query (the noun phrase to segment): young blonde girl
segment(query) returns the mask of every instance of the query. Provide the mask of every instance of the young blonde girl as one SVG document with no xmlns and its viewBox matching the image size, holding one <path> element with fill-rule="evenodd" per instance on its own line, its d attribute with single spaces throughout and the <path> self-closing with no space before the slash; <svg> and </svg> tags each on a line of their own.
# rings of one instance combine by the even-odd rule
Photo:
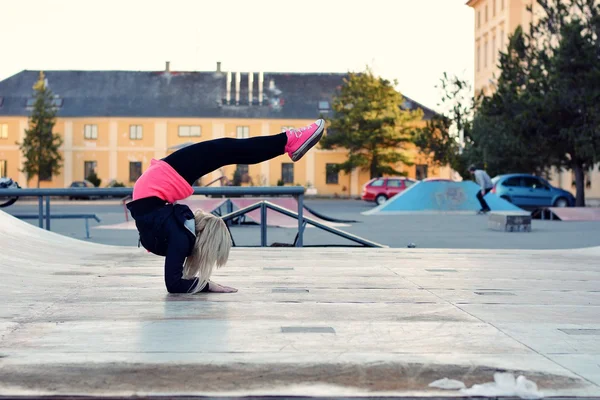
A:
<svg viewBox="0 0 600 400">
<path fill-rule="evenodd" d="M 287 153 L 293 161 L 298 161 L 322 136 L 325 123 L 321 119 L 308 126 L 298 129 L 291 129 L 276 135 L 242 139 L 225 138 L 197 143 L 179 150 L 161 160 L 152 160 L 150 166 L 135 183 L 132 200 L 127 206 L 135 221 L 140 237 L 140 243 L 150 252 L 165 257 L 165 283 L 168 293 L 235 292 L 236 289 L 218 284 L 210 280 L 214 268 L 225 265 L 230 254 L 231 240 L 226 224 L 218 217 L 198 210 L 194 214 L 188 207 L 176 202 L 190 196 L 193 192 L 192 184 L 201 177 L 225 165 L 238 164 L 256 164 Z"/>
</svg>

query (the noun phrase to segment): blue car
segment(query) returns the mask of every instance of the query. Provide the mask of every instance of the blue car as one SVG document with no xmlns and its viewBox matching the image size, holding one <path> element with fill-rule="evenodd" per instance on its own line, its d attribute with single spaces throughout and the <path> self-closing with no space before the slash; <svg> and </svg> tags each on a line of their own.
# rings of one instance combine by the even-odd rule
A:
<svg viewBox="0 0 600 400">
<path fill-rule="evenodd" d="M 524 208 L 551 207 L 573 207 L 575 204 L 575 198 L 570 192 L 554 187 L 544 179 L 533 175 L 525 174 L 509 174 L 496 176 L 492 180 L 494 187 L 491 192 L 519 207 Z"/>
</svg>

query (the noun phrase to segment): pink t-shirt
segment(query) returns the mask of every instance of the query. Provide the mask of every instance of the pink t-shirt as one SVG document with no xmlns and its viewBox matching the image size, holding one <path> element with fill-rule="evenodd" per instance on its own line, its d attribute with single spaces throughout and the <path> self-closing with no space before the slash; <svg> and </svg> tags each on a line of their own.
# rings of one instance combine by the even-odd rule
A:
<svg viewBox="0 0 600 400">
<path fill-rule="evenodd" d="M 133 193 L 133 200 L 155 196 L 160 198 L 170 203 L 174 203 L 179 200 L 185 199 L 193 194 L 193 189 L 187 181 L 182 177 L 167 163 L 161 160 L 152 159 L 150 166 L 140 177 L 135 183 Z"/>
</svg>

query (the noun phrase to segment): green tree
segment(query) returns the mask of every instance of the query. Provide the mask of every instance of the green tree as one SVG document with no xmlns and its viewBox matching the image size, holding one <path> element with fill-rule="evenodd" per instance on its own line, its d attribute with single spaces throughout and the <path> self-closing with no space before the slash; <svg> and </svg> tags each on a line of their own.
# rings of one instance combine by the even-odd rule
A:
<svg viewBox="0 0 600 400">
<path fill-rule="evenodd" d="M 428 156 L 430 162 L 439 166 L 449 165 L 453 170 L 458 172 L 463 178 L 470 176 L 468 172 L 469 157 L 472 152 L 472 126 L 473 114 L 476 101 L 472 94 L 472 89 L 468 83 L 456 76 L 450 77 L 445 72 L 438 87 L 442 92 L 441 102 L 437 105 L 443 111 L 427 121 L 424 127 L 416 128 L 413 132 L 413 141 L 423 154 Z"/>
<path fill-rule="evenodd" d="M 528 83 L 532 75 L 532 69 L 527 58 L 528 48 L 526 38 L 522 29 L 518 27 L 515 32 L 509 39 L 509 44 L 506 51 L 500 54 L 499 64 L 501 72 L 493 95 L 486 97 L 482 97 L 474 118 L 471 135 L 473 146 L 471 157 L 478 157 L 491 175 L 514 172 L 545 174 L 552 161 L 550 157 L 551 147 L 541 128 L 542 121 L 538 118 L 541 107 L 537 93 L 528 91 Z"/>
<path fill-rule="evenodd" d="M 399 162 L 409 166 L 412 162 L 409 157 L 403 150 L 411 141 L 411 131 L 417 121 L 422 120 L 422 110 L 412 111 L 402 109 L 404 99 L 390 81 L 375 76 L 369 68 L 364 73 L 350 73 L 332 104 L 333 116 L 328 119 L 327 133 L 321 141 L 321 146 L 326 149 L 343 148 L 348 150 L 348 159 L 337 166 L 337 171 L 342 170 L 348 173 L 357 168 L 368 171 L 373 178 L 387 174 L 402 174 L 394 168 Z"/>
<path fill-rule="evenodd" d="M 571 169 L 575 176 L 577 206 L 585 206 L 585 172 L 599 161 L 600 143 L 600 67 L 598 61 L 600 54 L 600 5 L 594 0 L 537 0 L 541 10 L 538 22 L 532 26 L 527 60 L 530 66 L 530 79 L 528 83 L 528 90 L 536 95 L 538 107 L 538 120 L 544 123 L 539 125 L 541 135 L 546 138 L 547 143 L 551 150 L 549 159 L 554 167 Z"/>
<path fill-rule="evenodd" d="M 56 122 L 56 108 L 54 105 L 54 97 L 46 82 L 43 72 L 40 72 L 39 80 L 33 86 L 35 98 L 32 114 L 29 119 L 29 128 L 25 132 L 25 137 L 22 143 L 18 143 L 25 158 L 22 171 L 27 175 L 28 181 L 37 176 L 37 187 L 40 187 L 40 180 L 49 179 L 54 174 L 58 174 L 62 166 L 62 158 L 59 149 L 62 144 L 62 139 L 58 133 L 54 133 L 53 129 Z"/>
</svg>

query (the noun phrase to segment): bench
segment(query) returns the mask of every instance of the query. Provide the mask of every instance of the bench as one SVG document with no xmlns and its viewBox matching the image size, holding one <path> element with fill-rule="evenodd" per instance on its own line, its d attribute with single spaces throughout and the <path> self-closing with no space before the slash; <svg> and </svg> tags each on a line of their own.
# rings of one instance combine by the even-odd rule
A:
<svg viewBox="0 0 600 400">
<path fill-rule="evenodd" d="M 89 219 L 93 219 L 97 221 L 97 222 L 101 222 L 100 218 L 95 214 L 50 214 L 50 219 L 85 219 L 86 238 L 88 239 L 90 238 L 89 225 Z M 39 219 L 39 214 L 13 214 L 13 217 L 20 219 Z"/>
<path fill-rule="evenodd" d="M 489 229 L 507 232 L 531 232 L 531 222 L 532 218 L 530 213 L 519 211 L 494 211 L 489 213 L 488 225 Z"/>
</svg>

